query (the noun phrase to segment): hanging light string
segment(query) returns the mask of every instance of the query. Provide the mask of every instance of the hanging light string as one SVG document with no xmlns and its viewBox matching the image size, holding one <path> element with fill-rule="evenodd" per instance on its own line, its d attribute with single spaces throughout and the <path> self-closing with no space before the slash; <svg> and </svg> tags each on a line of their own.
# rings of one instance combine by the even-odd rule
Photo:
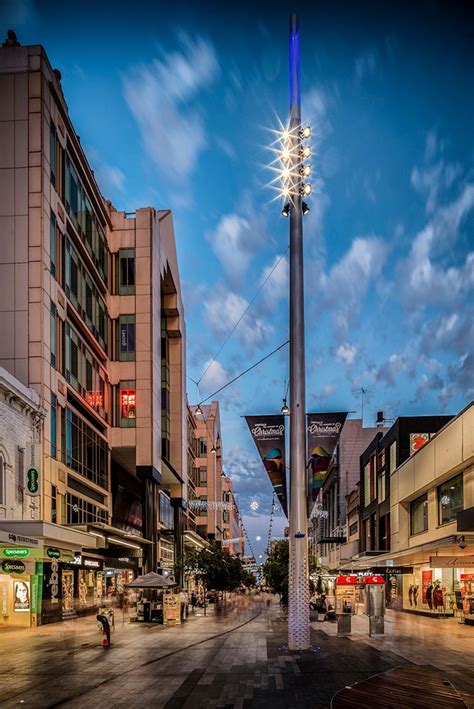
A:
<svg viewBox="0 0 474 709">
<path fill-rule="evenodd" d="M 202 400 L 198 403 L 197 407 L 199 407 L 207 401 L 228 387 L 249 372 L 269 358 L 288 344 L 289 344 L 289 340 L 287 340 L 280 345 L 268 354 L 255 363 L 239 374 L 231 379 L 227 383 L 211 394 Z"/>
<path fill-rule="evenodd" d="M 249 303 L 233 326 L 215 354 L 206 366 L 196 383 L 198 386 L 201 381 L 209 369 L 216 360 L 219 355 L 228 341 L 244 318 L 247 313 L 270 278 L 282 260 L 286 255 L 289 249 L 289 244 L 285 251 L 280 255 L 264 280 Z"/>
<path fill-rule="evenodd" d="M 272 497 L 272 504 L 270 517 L 269 524 L 268 537 L 266 550 L 267 556 L 268 554 L 270 549 L 270 545 L 272 536 L 272 530 L 274 518 L 275 510 L 275 492 L 273 492 Z"/>
</svg>

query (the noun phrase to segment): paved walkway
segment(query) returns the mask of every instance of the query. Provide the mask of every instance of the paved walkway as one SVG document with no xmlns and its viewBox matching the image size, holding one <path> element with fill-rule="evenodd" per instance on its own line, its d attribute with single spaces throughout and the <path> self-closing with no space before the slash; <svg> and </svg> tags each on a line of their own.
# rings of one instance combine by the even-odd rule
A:
<svg viewBox="0 0 474 709">
<path fill-rule="evenodd" d="M 458 652 L 468 658 L 474 650 L 474 638 L 463 633 L 464 626 L 446 626 L 446 642 L 439 630 L 441 621 L 416 617 L 422 640 L 405 635 L 405 620 L 387 618 L 387 637 L 382 640 L 371 640 L 356 632 L 353 638 L 337 638 L 335 625 L 328 623 L 313 623 L 313 648 L 308 653 L 289 653 L 286 647 L 286 624 L 275 602 L 269 609 L 264 601 L 239 597 L 228 605 L 225 612 L 204 617 L 198 616 L 173 629 L 117 622 L 111 648 L 107 650 L 101 647 L 95 619 L 89 618 L 12 633 L 0 633 L 0 707 L 25 706 L 36 707 L 138 707 L 202 709 L 209 707 L 248 708 L 271 705 L 271 709 L 287 707 L 328 707 L 334 693 L 344 687 L 381 672 L 413 662 L 440 666 L 440 655 L 442 668 L 461 690 L 468 692 L 472 681 L 472 662 L 459 665 Z M 430 655 L 430 663 L 425 662 L 425 651 Z M 363 619 L 356 618 L 354 625 L 363 623 Z M 432 623 L 432 627 L 424 626 L 421 621 Z"/>
</svg>

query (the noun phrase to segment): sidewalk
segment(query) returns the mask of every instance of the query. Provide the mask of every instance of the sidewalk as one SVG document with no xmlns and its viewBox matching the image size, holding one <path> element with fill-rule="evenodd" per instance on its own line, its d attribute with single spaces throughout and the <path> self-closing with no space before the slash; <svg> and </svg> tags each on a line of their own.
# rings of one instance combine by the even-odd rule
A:
<svg viewBox="0 0 474 709">
<path fill-rule="evenodd" d="M 203 709 L 208 707 L 245 708 L 268 706 L 272 709 L 294 707 L 298 709 L 328 707 L 335 693 L 346 686 L 391 669 L 409 664 L 408 658 L 399 651 L 395 625 L 385 639 L 373 640 L 357 634 L 352 638 L 335 637 L 336 626 L 329 623 L 313 623 L 312 651 L 294 654 L 286 649 L 287 627 L 276 602 L 268 609 L 265 600 L 237 597 L 224 611 L 207 617 L 195 616 L 179 627 L 171 628 L 117 623 L 110 650 L 102 649 L 95 619 L 88 618 L 0 636 L 0 704 L 1 708 L 22 705 L 38 708 L 62 706 L 79 708 L 104 706 Z M 458 665 L 457 653 L 440 643 L 439 650 L 445 653 L 444 665 L 452 664 L 449 679 L 457 672 L 461 681 L 469 685 L 472 664 Z M 407 637 L 413 656 L 422 651 L 425 641 Z M 403 651 L 404 635 L 400 634 Z"/>
</svg>

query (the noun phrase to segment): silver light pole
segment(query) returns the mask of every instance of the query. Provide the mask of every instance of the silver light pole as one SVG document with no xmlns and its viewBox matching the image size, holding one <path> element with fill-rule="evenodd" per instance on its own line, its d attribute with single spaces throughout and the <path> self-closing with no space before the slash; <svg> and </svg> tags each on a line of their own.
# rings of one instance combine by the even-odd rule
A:
<svg viewBox="0 0 474 709">
<path fill-rule="evenodd" d="M 302 223 L 303 213 L 302 194 L 304 187 L 301 176 L 302 162 L 302 149 L 299 39 L 298 16 L 294 13 L 290 19 L 289 55 L 290 61 L 290 109 L 289 136 L 291 185 L 290 234 L 290 481 L 290 517 L 288 637 L 289 650 L 307 650 L 310 646 L 310 628 L 307 505 L 305 373 L 304 306 L 303 235 Z"/>
</svg>

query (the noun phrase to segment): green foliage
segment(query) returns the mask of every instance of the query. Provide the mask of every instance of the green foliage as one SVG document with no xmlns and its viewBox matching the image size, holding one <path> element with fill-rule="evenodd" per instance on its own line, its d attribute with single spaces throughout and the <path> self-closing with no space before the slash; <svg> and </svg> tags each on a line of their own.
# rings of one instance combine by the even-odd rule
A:
<svg viewBox="0 0 474 709">
<path fill-rule="evenodd" d="M 289 563 L 289 544 L 287 540 L 279 540 L 273 546 L 262 569 L 267 584 L 272 588 L 274 592 L 279 594 L 283 603 L 287 606 L 288 600 L 288 585 Z"/>
<path fill-rule="evenodd" d="M 193 576 L 205 586 L 205 588 L 220 591 L 234 591 L 245 582 L 246 574 L 241 559 L 237 557 L 233 557 L 227 549 L 223 549 L 217 542 L 211 542 L 209 546 L 201 550 L 193 550 L 187 553 L 183 561 L 184 572 L 188 575 Z"/>
</svg>

